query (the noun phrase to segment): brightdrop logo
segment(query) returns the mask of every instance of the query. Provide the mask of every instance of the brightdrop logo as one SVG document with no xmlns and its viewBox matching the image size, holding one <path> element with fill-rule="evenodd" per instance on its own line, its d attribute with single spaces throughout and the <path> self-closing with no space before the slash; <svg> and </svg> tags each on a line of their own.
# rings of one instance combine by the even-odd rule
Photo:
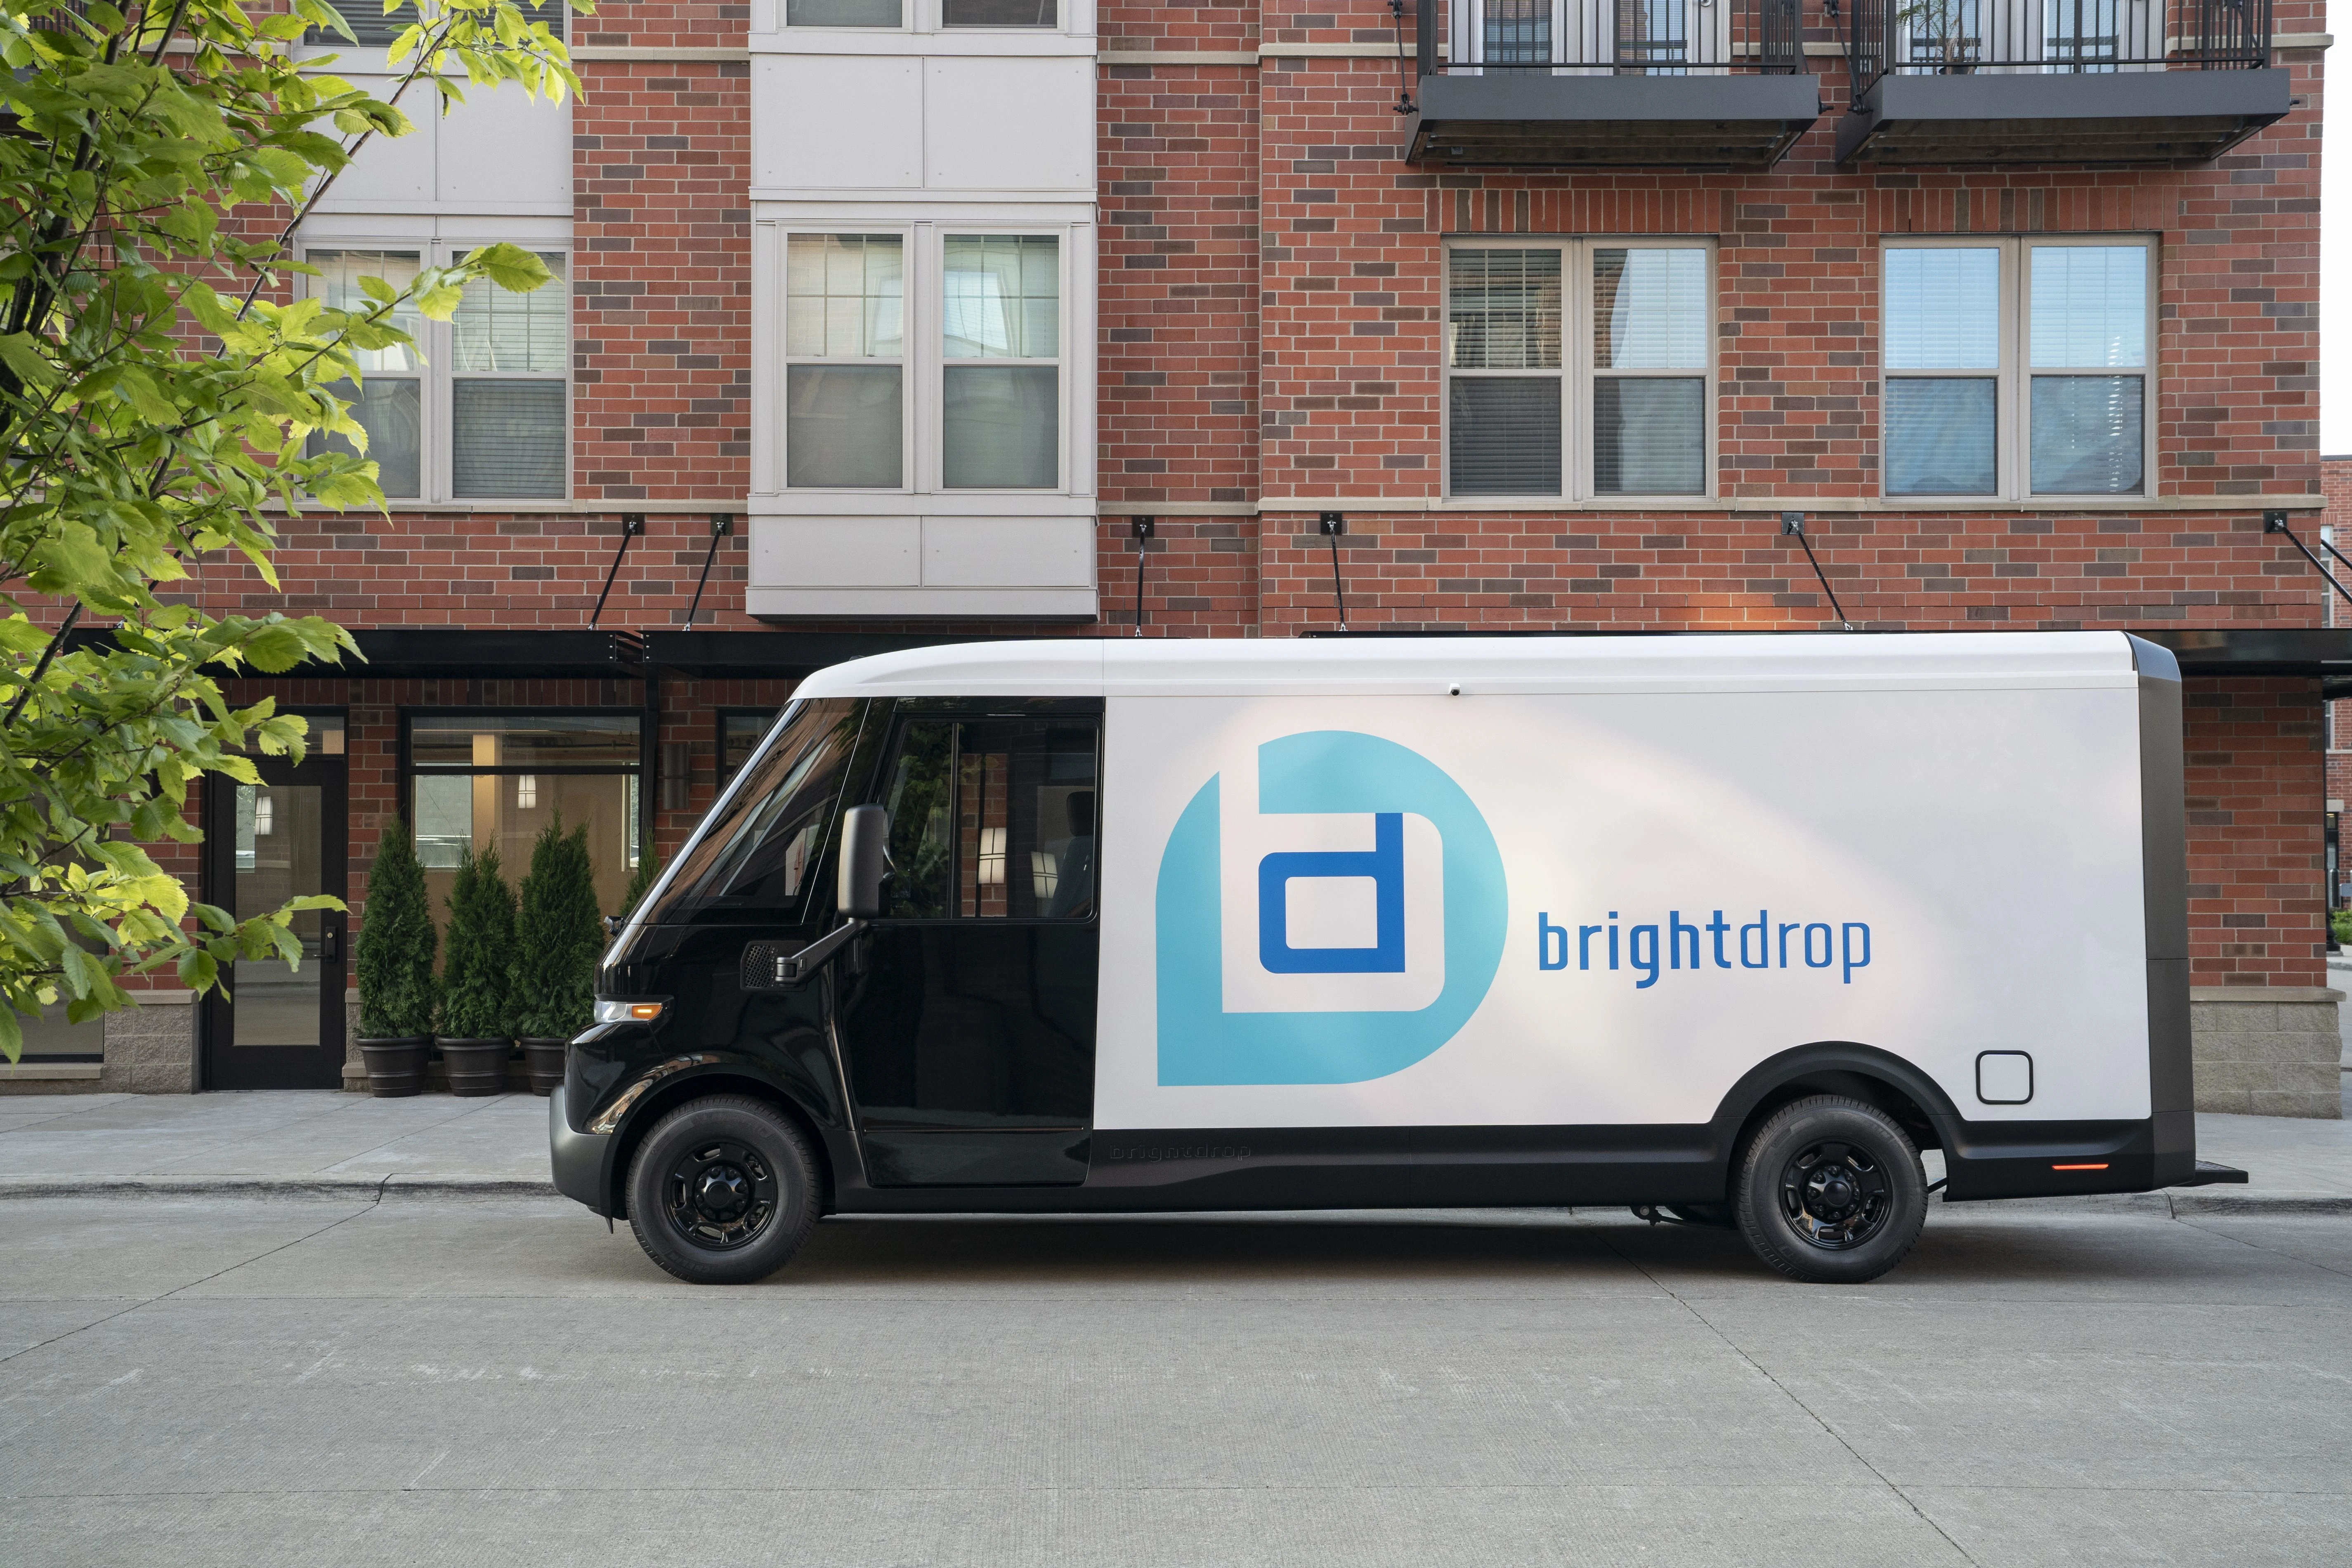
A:
<svg viewBox="0 0 2352 1568">
<path fill-rule="evenodd" d="M 1369 734 L 1328 730 L 1286 736 L 1228 758 L 1182 811 L 1162 854 L 1156 891 L 1159 1082 L 1164 1085 L 1331 1084 L 1377 1079 L 1424 1058 L 1451 1039 L 1483 1001 L 1502 957 L 1508 902 L 1502 861 L 1493 836 L 1471 798 L 1440 768 L 1411 749 Z"/>
</svg>

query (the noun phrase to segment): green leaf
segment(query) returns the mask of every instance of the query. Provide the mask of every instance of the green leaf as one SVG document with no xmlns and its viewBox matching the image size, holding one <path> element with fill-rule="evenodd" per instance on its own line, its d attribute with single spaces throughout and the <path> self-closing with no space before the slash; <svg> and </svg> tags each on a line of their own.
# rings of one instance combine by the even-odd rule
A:
<svg viewBox="0 0 2352 1568">
<path fill-rule="evenodd" d="M 539 256 L 510 243 L 501 243 L 476 249 L 466 258 L 464 265 L 485 275 L 501 289 L 517 292 L 533 291 L 551 281 L 553 274 Z"/>
<path fill-rule="evenodd" d="M 24 331 L 0 335 L 0 359 L 24 384 L 46 388 L 57 385 L 63 378 L 58 369 L 43 352 L 43 344 Z"/>
</svg>

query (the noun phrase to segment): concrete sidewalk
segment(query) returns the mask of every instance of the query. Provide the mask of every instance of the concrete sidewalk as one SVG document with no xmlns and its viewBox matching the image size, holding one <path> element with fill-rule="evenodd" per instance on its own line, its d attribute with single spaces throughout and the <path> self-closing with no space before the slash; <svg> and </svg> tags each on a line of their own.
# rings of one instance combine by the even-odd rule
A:
<svg viewBox="0 0 2352 1568">
<path fill-rule="evenodd" d="M 209 1094 L 191 1097 L 121 1095 L 0 1099 L 0 1197 L 132 1194 L 347 1194 L 378 1198 L 404 1193 L 551 1194 L 546 1139 L 547 1100 L 524 1094 L 470 1100 L 435 1095 L 388 1100 L 324 1090 Z M 2251 1184 L 2105 1198 L 2032 1200 L 2069 1206 L 2094 1205 L 2175 1213 L 2352 1213 L 2352 1122 L 2202 1114 L 2198 1117 L 2200 1157 L 2249 1171 Z M 1940 1174 L 1940 1155 L 1929 1152 L 1930 1174 Z"/>
</svg>

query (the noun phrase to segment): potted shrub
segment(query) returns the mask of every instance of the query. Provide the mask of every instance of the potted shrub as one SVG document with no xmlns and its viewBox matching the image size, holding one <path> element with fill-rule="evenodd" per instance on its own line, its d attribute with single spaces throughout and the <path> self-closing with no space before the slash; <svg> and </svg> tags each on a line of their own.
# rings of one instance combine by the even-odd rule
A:
<svg viewBox="0 0 2352 1568">
<path fill-rule="evenodd" d="M 360 1002 L 359 1045 L 367 1070 L 371 1093 L 378 1097 L 410 1097 L 421 1089 L 432 1039 L 436 1002 L 435 967 L 437 936 L 432 921 L 423 871 L 405 826 L 394 817 L 384 824 L 371 871 L 354 959 Z"/>
<path fill-rule="evenodd" d="M 520 887 L 517 925 L 514 1019 L 529 1068 L 532 1093 L 546 1095 L 563 1079 L 565 1047 L 570 1038 L 592 1024 L 595 977 L 604 945 L 604 931 L 593 880 L 593 863 L 584 826 L 564 834 L 560 812 L 534 842 L 530 868 Z"/>
<path fill-rule="evenodd" d="M 470 848 L 462 853 L 457 874 L 447 901 L 450 914 L 443 979 L 440 1047 L 451 1090 L 461 1097 L 501 1092 L 513 1042 L 511 1022 L 515 913 L 513 894 L 502 877 L 495 848 L 474 854 Z"/>
</svg>

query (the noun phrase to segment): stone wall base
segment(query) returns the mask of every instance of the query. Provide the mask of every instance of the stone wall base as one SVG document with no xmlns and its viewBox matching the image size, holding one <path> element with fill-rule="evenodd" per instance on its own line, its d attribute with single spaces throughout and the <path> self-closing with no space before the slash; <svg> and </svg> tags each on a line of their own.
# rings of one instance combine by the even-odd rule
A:
<svg viewBox="0 0 2352 1568">
<path fill-rule="evenodd" d="M 0 1061 L 0 1094 L 149 1093 L 192 1093 L 195 1079 L 196 1012 L 191 993 L 181 991 L 138 992 L 141 1005 L 87 1024 L 73 1026 L 61 1041 L 85 1055 L 94 1051 L 103 1058 L 98 1062 L 57 1062 L 34 1054 L 13 1068 Z"/>
<path fill-rule="evenodd" d="M 2346 993 L 2324 987 L 2194 987 L 2190 993 L 2195 1110 L 2323 1119 L 2342 1119 L 2341 1046 L 2336 1010 Z"/>
</svg>

